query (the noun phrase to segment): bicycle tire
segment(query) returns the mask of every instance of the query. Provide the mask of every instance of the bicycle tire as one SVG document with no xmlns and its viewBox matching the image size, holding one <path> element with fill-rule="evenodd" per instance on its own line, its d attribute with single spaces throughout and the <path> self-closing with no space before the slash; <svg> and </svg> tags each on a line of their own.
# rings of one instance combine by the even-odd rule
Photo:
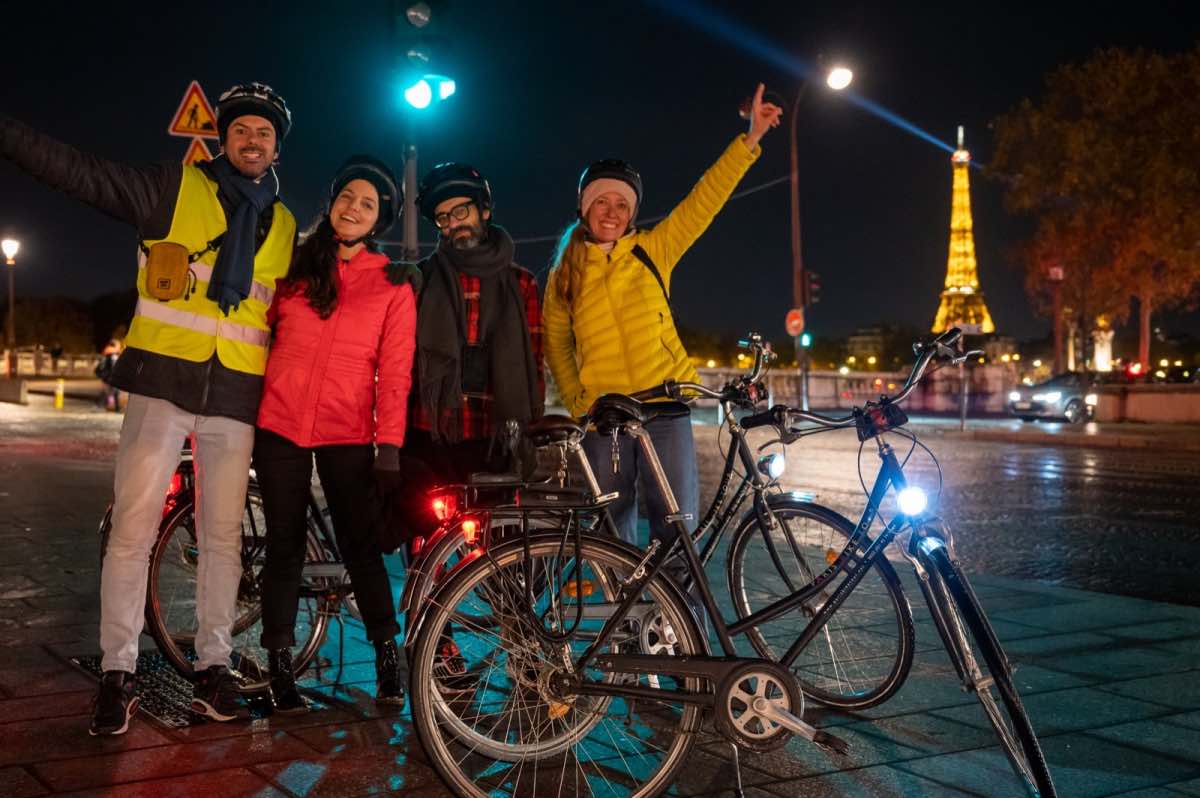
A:
<svg viewBox="0 0 1200 798">
<path fill-rule="evenodd" d="M 162 522 L 151 551 L 147 578 L 146 629 L 160 651 L 178 672 L 188 678 L 193 676 L 195 620 L 195 567 L 198 557 L 193 500 L 180 502 Z M 252 551 L 250 542 L 257 538 L 243 534 L 243 576 L 238 588 L 238 616 L 231 631 L 235 646 L 231 656 L 233 668 L 241 674 L 240 689 L 249 693 L 264 689 L 268 682 L 265 651 L 259 644 L 261 613 L 261 595 L 259 591 L 259 574 L 262 564 L 262 551 Z M 298 677 L 307 668 L 323 642 L 331 612 L 325 599 L 301 597 L 298 643 L 293 659 L 293 671 Z M 261 492 L 252 483 L 247 493 L 243 531 L 247 521 L 265 529 L 261 511 Z M 311 519 L 307 531 L 306 562 L 321 561 L 324 549 Z M 170 554 L 170 567 L 164 576 Z"/>
<path fill-rule="evenodd" d="M 979 700 L 1015 773 L 1024 783 L 1029 794 L 1038 798 L 1054 798 L 1056 793 L 1042 749 L 1012 679 L 1011 667 L 987 618 L 965 575 L 951 558 L 945 546 L 941 545 L 922 553 L 932 580 L 938 580 L 933 590 L 949 597 L 941 611 L 947 615 L 948 632 L 956 638 L 955 646 L 971 655 L 961 661 L 970 669 L 973 664 L 979 671 L 967 676 L 975 683 L 968 688 Z M 982 657 L 988 673 L 983 673 L 974 654 L 976 649 Z M 995 686 L 1002 703 L 997 704 L 991 692 L 991 685 Z M 1007 713 L 1007 719 L 1002 715 L 1001 705 Z"/>
<path fill-rule="evenodd" d="M 915 643 L 913 617 L 899 579 L 889 561 L 880 558 L 791 666 L 805 695 L 824 705 L 857 711 L 884 703 L 902 686 L 911 668 Z M 856 526 L 842 515 L 822 506 L 786 497 L 772 500 L 772 508 L 779 525 L 778 535 L 765 535 L 754 510 L 745 515 L 730 544 L 727 574 L 731 598 L 739 620 L 809 585 L 849 543 Z M 759 656 L 778 662 L 815 613 L 814 600 L 792 612 L 745 631 L 748 639 Z M 836 581 L 819 596 L 828 596 Z M 761 562 L 763 550 L 769 555 L 766 563 Z M 796 534 L 800 521 L 806 526 Z M 790 564 L 797 573 L 787 572 Z"/>
<path fill-rule="evenodd" d="M 410 674 L 410 704 L 416 733 L 436 771 L 453 793 L 466 798 L 501 795 L 524 796 L 565 788 L 577 795 L 595 795 L 594 784 L 604 783 L 603 794 L 615 798 L 653 798 L 669 788 L 692 747 L 702 714 L 698 706 L 682 704 L 677 715 L 668 701 L 628 701 L 610 696 L 547 698 L 541 687 L 543 671 L 558 668 L 533 642 L 533 632 L 520 633 L 529 615 L 507 609 L 502 595 L 493 592 L 491 612 L 501 618 L 499 635 L 485 629 L 455 631 L 477 685 L 469 699 L 448 700 L 439 687 L 435 669 L 439 635 L 427 630 L 417 642 Z M 525 561 L 526 541 L 516 540 L 502 544 L 450 575 L 431 595 L 424 630 L 442 629 L 450 622 L 459 604 L 510 578 L 503 573 L 517 573 Z M 646 589 L 677 633 L 676 655 L 704 653 L 700 632 L 681 593 L 670 581 L 658 575 Z M 597 574 L 631 574 L 642 558 L 641 552 L 616 542 L 587 536 L 582 541 L 583 570 Z M 528 552 L 532 558 L 558 557 L 561 534 L 530 535 Z M 663 760 L 652 767 L 619 774 L 616 769 L 645 761 L 639 743 Z M 486 699 L 503 690 L 509 684 L 514 695 L 499 702 L 502 712 L 480 714 L 491 706 Z M 599 578 L 608 586 L 596 600 L 612 601 L 621 585 Z M 588 642 L 586 637 L 566 643 L 565 653 L 578 654 Z M 692 678 L 676 682 L 692 691 L 701 689 L 701 680 Z M 471 726 L 457 713 L 473 709 L 478 726 Z M 480 731 L 492 716 L 499 719 L 486 731 Z M 563 606 L 563 617 L 569 622 L 573 611 Z M 506 719 L 498 740 L 491 737 Z M 616 723 L 605 715 L 611 709 Z M 542 740 L 543 729 L 551 738 Z M 556 703 L 562 714 L 554 715 Z"/>
</svg>

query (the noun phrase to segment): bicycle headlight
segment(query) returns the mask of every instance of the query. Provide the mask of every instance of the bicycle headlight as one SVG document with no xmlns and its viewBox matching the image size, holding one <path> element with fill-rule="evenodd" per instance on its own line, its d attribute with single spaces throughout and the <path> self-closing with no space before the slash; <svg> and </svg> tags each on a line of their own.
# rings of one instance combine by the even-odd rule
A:
<svg viewBox="0 0 1200 798">
<path fill-rule="evenodd" d="M 786 460 L 784 454 L 780 452 L 776 452 L 760 458 L 757 464 L 759 471 L 773 481 L 779 479 L 785 471 L 786 467 Z"/>
<path fill-rule="evenodd" d="M 897 500 L 900 511 L 906 516 L 917 516 L 924 512 L 928 505 L 928 497 L 924 490 L 916 486 L 908 486 L 899 492 Z"/>
</svg>

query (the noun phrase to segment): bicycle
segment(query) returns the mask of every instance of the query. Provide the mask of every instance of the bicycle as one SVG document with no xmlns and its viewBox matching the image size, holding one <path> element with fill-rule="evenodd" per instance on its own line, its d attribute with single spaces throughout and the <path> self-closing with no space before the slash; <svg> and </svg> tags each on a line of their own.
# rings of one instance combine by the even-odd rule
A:
<svg viewBox="0 0 1200 798">
<path fill-rule="evenodd" d="M 804 671 L 814 699 L 862 706 L 887 699 L 904 680 L 911 657 L 912 617 L 883 552 L 894 540 L 915 571 L 936 627 L 964 688 L 978 698 L 1018 778 L 1031 795 L 1055 795 L 1046 761 L 1011 679 L 1011 668 L 955 556 L 950 528 L 925 509 L 922 490 L 906 482 L 902 464 L 882 434 L 901 431 L 906 419 L 898 406 L 915 388 L 933 360 L 954 362 L 964 357 L 950 348 L 960 335 L 953 329 L 929 345 L 914 346 L 918 359 L 901 392 L 838 419 L 778 406 L 740 421 L 742 430 L 773 425 L 784 440 L 813 433 L 792 423 L 805 421 L 822 429 L 857 428 L 862 444 L 874 439 L 882 465 L 857 526 L 827 508 L 789 506 L 789 499 L 755 490 L 755 508 L 730 547 L 730 574 L 738 620 L 727 625 L 717 606 L 693 539 L 687 532 L 644 425 L 656 416 L 687 412 L 678 402 L 641 403 L 618 394 L 601 397 L 588 414 L 601 433 L 634 435 L 672 514 L 679 542 L 670 548 L 653 544 L 644 552 L 568 524 L 560 531 L 530 533 L 486 549 L 449 575 L 429 598 L 423 630 L 452 628 L 479 687 L 470 700 L 445 697 L 432 679 L 437 635 L 419 633 L 413 656 L 410 697 L 417 734 L 441 778 L 460 796 L 504 795 L 568 785 L 591 794 L 653 796 L 668 788 L 684 761 L 705 710 L 735 750 L 772 751 L 796 734 L 833 750 L 845 750 L 842 741 L 803 722 L 805 694 L 792 668 L 821 634 L 819 661 L 833 663 L 823 672 Z M 876 634 L 877 645 L 860 657 L 858 637 L 831 635 L 830 623 L 869 574 L 883 575 L 882 614 L 897 617 L 898 637 Z M 683 556 L 724 655 L 713 657 L 679 586 L 659 572 L 674 548 Z M 750 531 L 757 531 L 785 593 L 753 608 L 746 576 Z M 743 384 L 716 391 L 694 384 L 667 384 L 661 394 L 670 397 L 689 391 L 716 398 L 729 408 L 752 405 Z M 796 537 L 780 518 L 788 511 L 826 527 L 829 538 Z M 877 663 L 868 689 L 839 676 L 843 650 L 851 663 Z M 780 636 L 766 626 L 789 615 L 804 616 L 803 628 L 780 655 Z M 899 495 L 900 510 L 875 537 L 869 533 L 890 489 Z M 643 650 L 643 636 L 626 634 L 634 608 L 652 624 L 651 651 Z M 763 477 L 743 436 L 735 452 L 755 483 Z M 759 657 L 738 656 L 732 636 L 744 634 Z"/>
<path fill-rule="evenodd" d="M 182 448 L 180 462 L 171 478 L 158 531 L 150 551 L 145 613 L 146 631 L 161 653 L 181 676 L 192 679 L 196 626 L 196 572 L 199 556 L 195 518 L 195 473 L 190 437 Z M 310 491 L 308 502 L 308 530 L 296 630 L 297 643 L 292 668 L 298 677 L 315 658 L 328 633 L 329 619 L 337 617 L 343 604 L 352 616 L 361 619 L 327 514 Z M 251 468 L 242 525 L 242 577 L 238 586 L 237 615 L 231 631 L 233 640 L 232 665 L 241 692 L 250 693 L 266 690 L 269 679 L 266 650 L 259 645 L 262 612 L 260 574 L 265 561 L 266 531 L 260 487 Z M 102 562 L 112 524 L 111 504 L 98 527 Z"/>
</svg>

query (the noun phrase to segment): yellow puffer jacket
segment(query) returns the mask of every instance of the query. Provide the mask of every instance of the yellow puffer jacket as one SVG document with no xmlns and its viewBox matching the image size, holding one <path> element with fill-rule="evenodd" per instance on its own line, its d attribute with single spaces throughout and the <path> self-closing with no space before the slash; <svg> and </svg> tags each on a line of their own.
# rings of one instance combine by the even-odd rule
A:
<svg viewBox="0 0 1200 798">
<path fill-rule="evenodd" d="M 610 254 L 591 242 L 567 251 L 586 258 L 569 307 L 556 286 L 566 264 L 559 264 L 550 276 L 544 299 L 544 346 L 546 359 L 569 413 L 582 416 L 597 397 L 609 392 L 632 393 L 668 380 L 696 381 L 698 377 L 677 334 L 662 288 L 647 267 L 631 251 L 639 244 L 657 267 L 669 291 L 674 267 L 693 242 L 707 229 L 749 167 L 761 153 L 761 147 L 750 152 L 742 134 L 736 138 L 680 204 L 652 230 L 632 232 L 616 242 Z"/>
</svg>

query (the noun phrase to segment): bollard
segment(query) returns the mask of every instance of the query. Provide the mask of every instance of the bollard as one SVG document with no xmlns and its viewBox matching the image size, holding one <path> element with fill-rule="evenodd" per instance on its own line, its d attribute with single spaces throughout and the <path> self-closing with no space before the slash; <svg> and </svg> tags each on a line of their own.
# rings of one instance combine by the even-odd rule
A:
<svg viewBox="0 0 1200 798">
<path fill-rule="evenodd" d="M 61 378 L 57 379 L 54 397 L 54 408 L 60 410 L 64 408 L 65 380 Z"/>
</svg>

